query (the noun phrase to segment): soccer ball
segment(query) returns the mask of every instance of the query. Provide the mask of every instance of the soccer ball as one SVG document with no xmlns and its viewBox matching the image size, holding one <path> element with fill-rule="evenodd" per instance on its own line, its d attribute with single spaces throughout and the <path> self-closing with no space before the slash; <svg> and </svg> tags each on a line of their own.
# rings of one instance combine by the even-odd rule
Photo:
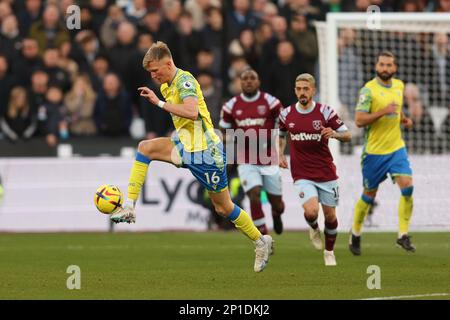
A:
<svg viewBox="0 0 450 320">
<path fill-rule="evenodd" d="M 106 184 L 99 187 L 96 192 L 94 197 L 94 201 L 95 205 L 100 212 L 106 214 L 111 214 L 115 210 L 122 205 L 123 201 L 123 194 L 117 186 L 113 185 L 108 185 Z"/>
</svg>

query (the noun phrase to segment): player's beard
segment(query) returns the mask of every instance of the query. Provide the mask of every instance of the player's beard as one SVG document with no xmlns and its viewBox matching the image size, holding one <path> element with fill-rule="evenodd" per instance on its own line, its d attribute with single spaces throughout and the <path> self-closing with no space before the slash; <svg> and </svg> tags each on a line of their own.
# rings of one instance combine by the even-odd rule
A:
<svg viewBox="0 0 450 320">
<path fill-rule="evenodd" d="M 307 106 L 311 99 L 306 97 L 307 96 L 300 96 L 299 101 L 300 104 L 304 106 Z"/>
<path fill-rule="evenodd" d="M 391 79 L 394 75 L 394 73 L 383 72 L 381 73 L 377 71 L 376 73 L 379 78 L 384 81 L 387 81 Z"/>
<path fill-rule="evenodd" d="M 243 90 L 244 97 L 245 95 L 247 98 L 251 98 L 255 96 L 257 94 L 258 90 L 257 89 L 255 90 L 250 91 L 246 90 L 248 91 Z"/>
</svg>

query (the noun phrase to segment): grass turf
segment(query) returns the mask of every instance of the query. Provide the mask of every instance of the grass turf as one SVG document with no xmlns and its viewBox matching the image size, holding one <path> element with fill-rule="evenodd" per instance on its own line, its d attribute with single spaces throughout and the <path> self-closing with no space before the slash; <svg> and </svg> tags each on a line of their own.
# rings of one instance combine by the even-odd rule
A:
<svg viewBox="0 0 450 320">
<path fill-rule="evenodd" d="M 338 265 L 334 267 L 324 267 L 322 252 L 313 250 L 306 232 L 287 232 L 280 236 L 275 236 L 275 251 L 266 270 L 258 274 L 253 271 L 254 248 L 251 242 L 238 232 L 208 232 L 204 233 L 155 233 L 21 234 L 0 234 L 0 299 L 352 299 L 430 294 L 437 293 L 450 293 L 450 233 L 413 233 L 413 242 L 417 247 L 417 253 L 408 253 L 394 245 L 396 235 L 392 233 L 365 233 L 362 239 L 362 256 L 354 257 L 347 249 L 348 234 L 339 234 L 335 251 Z M 78 265 L 81 270 L 81 290 L 68 290 L 65 283 L 70 275 L 66 271 L 69 265 Z M 381 268 L 381 290 L 369 290 L 366 285 L 368 277 L 367 267 L 375 264 Z M 448 295 L 424 297 L 419 299 L 450 299 Z"/>
</svg>

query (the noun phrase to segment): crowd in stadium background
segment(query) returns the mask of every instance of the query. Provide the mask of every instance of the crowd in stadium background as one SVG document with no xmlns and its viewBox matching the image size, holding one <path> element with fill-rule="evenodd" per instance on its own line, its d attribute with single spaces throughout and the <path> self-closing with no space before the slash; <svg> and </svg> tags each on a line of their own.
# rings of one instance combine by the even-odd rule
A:
<svg viewBox="0 0 450 320">
<path fill-rule="evenodd" d="M 362 0 L 283 0 L 278 1 L 260 0 L 132 0 L 86 0 L 82 1 L 0 0 L 0 114 L 1 139 L 12 141 L 34 138 L 43 139 L 50 147 L 78 136 L 129 136 L 131 123 L 136 119 L 144 119 L 146 138 L 170 135 L 173 129 L 169 114 L 140 98 L 137 90 L 138 86 L 147 86 L 160 93 L 142 66 L 142 58 L 152 43 L 158 40 L 166 42 L 171 49 L 177 66 L 193 73 L 201 85 L 213 122 L 217 128 L 222 102 L 240 91 L 238 75 L 247 65 L 259 72 L 262 83 L 261 89 L 275 95 L 285 107 L 297 101 L 292 87 L 296 76 L 305 72 L 318 75 L 318 47 L 314 21 L 324 21 L 327 12 L 365 12 L 370 5 L 376 5 L 384 12 L 450 12 L 450 0 L 406 0 L 402 1 Z M 445 93 L 450 89 L 450 48 L 448 32 L 433 36 L 433 45 L 429 48 L 413 48 L 431 56 L 435 68 L 431 70 L 433 83 L 425 87 L 435 91 L 426 99 L 422 87 L 413 83 L 406 84 L 405 110 L 415 121 L 415 129 L 404 133 L 411 152 L 423 153 L 444 151 L 439 141 L 450 141 L 450 114 L 445 118 L 438 138 L 427 108 L 430 103 L 450 110 L 450 95 Z M 353 64 L 357 50 L 349 51 L 360 35 L 350 29 L 339 32 L 340 65 Z M 355 64 L 354 77 L 358 82 L 353 101 L 341 101 L 352 118 L 359 88 L 373 76 L 373 72 L 361 72 Z M 69 30 L 64 20 L 67 8 L 74 3 L 81 8 L 81 28 Z M 412 79 L 403 79 L 401 60 L 398 77 L 408 83 Z M 424 137 L 434 143 L 416 145 Z"/>
</svg>

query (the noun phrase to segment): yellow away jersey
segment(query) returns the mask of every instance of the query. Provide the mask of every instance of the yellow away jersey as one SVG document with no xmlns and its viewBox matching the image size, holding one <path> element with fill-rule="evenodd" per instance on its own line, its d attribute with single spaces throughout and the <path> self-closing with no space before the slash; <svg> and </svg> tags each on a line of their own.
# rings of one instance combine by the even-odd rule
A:
<svg viewBox="0 0 450 320">
<path fill-rule="evenodd" d="M 372 113 L 376 112 L 384 108 L 394 101 L 397 105 L 397 113 L 383 116 L 370 125 L 366 127 L 364 151 L 370 154 L 376 154 L 383 155 L 391 153 L 405 146 L 405 144 L 402 138 L 400 122 L 403 103 L 403 93 L 404 85 L 402 81 L 397 79 L 392 78 L 392 83 L 390 87 L 386 87 L 378 82 L 377 77 L 370 81 L 361 89 L 356 111 L 360 111 Z"/>
<path fill-rule="evenodd" d="M 220 142 L 220 138 L 215 134 L 213 125 L 199 84 L 192 74 L 178 68 L 175 77 L 170 84 L 166 83 L 161 85 L 160 90 L 163 96 L 168 103 L 175 104 L 182 104 L 184 98 L 191 96 L 198 99 L 199 114 L 197 120 L 193 120 L 181 117 L 171 114 L 173 122 L 179 138 L 185 150 L 189 152 L 193 152 L 205 150 L 208 146 L 216 144 Z"/>
</svg>

